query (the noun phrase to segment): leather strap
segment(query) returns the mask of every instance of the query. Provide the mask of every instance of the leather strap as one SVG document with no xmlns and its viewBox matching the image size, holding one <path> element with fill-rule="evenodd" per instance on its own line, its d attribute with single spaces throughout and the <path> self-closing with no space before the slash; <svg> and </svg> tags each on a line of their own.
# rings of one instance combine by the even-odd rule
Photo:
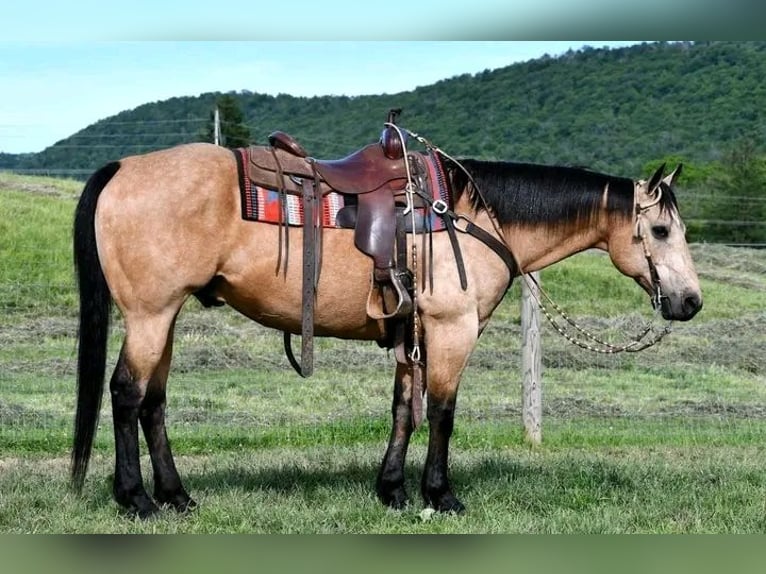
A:
<svg viewBox="0 0 766 574">
<path fill-rule="evenodd" d="M 278 254 L 276 272 L 277 276 L 279 274 L 280 266 L 282 266 L 286 277 L 289 251 L 289 235 L 288 214 L 286 197 L 286 193 L 284 185 L 284 176 L 281 164 L 272 146 L 270 150 L 275 162 L 277 170 L 279 205 L 278 238 Z M 283 244 L 283 229 L 284 231 L 284 247 Z"/>
<path fill-rule="evenodd" d="M 467 288 L 467 279 L 462 255 L 456 234 L 453 217 L 448 216 L 443 218 L 444 224 L 450 240 L 455 258 L 462 290 L 465 291 Z"/>
<path fill-rule="evenodd" d="M 518 267 L 515 258 L 509 248 L 503 243 L 483 229 L 468 221 L 465 228 L 465 232 L 481 241 L 501 258 L 508 268 L 510 272 L 509 287 L 513 279 L 518 273 Z"/>
<path fill-rule="evenodd" d="M 299 374 L 303 377 L 309 377 L 313 372 L 313 337 L 316 270 L 315 233 L 315 193 L 314 181 L 308 178 L 302 180 L 304 220 L 303 235 L 302 315 L 301 367 Z"/>
<path fill-rule="evenodd" d="M 396 253 L 395 266 L 397 271 L 403 270 L 407 270 L 407 240 L 405 230 L 405 217 L 402 212 L 397 211 L 396 220 Z M 401 318 L 394 318 L 393 321 L 395 325 L 394 353 L 396 361 L 401 364 L 408 364 L 409 360 L 407 356 L 406 332 L 405 327 L 409 325 L 409 321 Z M 410 285 L 405 285 L 408 289 Z"/>
<path fill-rule="evenodd" d="M 514 256 L 506 244 L 496 238 L 464 217 L 460 216 L 444 205 L 439 206 L 432 198 L 421 192 L 417 192 L 436 214 L 441 217 L 448 232 L 456 260 L 461 283 L 463 290 L 467 289 L 467 282 L 461 253 L 454 230 L 457 230 L 468 234 L 479 240 L 496 253 L 508 267 L 510 274 L 508 287 L 510 287 L 514 277 L 518 274 L 518 266 Z M 458 220 L 466 221 L 464 229 L 454 224 Z"/>
</svg>

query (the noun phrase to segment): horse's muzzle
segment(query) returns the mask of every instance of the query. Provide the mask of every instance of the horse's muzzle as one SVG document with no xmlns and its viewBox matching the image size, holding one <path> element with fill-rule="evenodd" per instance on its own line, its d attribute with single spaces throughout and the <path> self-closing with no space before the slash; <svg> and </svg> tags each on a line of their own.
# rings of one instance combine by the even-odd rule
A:
<svg viewBox="0 0 766 574">
<path fill-rule="evenodd" d="M 687 321 L 693 318 L 703 306 L 702 296 L 697 292 L 689 292 L 676 297 L 663 297 L 661 303 L 661 312 L 664 319 L 669 320 Z"/>
</svg>

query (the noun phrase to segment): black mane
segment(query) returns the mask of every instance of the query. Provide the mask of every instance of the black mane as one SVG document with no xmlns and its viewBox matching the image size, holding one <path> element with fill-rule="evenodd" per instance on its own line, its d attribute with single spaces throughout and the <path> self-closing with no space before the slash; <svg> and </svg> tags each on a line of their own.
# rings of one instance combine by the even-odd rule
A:
<svg viewBox="0 0 766 574">
<path fill-rule="evenodd" d="M 531 224 L 549 223 L 561 225 L 590 222 L 601 209 L 604 190 L 608 184 L 607 213 L 631 218 L 634 207 L 634 180 L 596 172 L 583 168 L 522 163 L 459 159 L 460 163 L 470 174 L 485 200 L 489 209 L 500 225 L 512 223 Z M 456 201 L 466 192 L 475 210 L 485 209 L 481 198 L 463 170 L 453 162 L 445 159 L 445 167 Z M 675 208 L 675 197 L 668 186 L 663 185 L 661 208 Z"/>
</svg>

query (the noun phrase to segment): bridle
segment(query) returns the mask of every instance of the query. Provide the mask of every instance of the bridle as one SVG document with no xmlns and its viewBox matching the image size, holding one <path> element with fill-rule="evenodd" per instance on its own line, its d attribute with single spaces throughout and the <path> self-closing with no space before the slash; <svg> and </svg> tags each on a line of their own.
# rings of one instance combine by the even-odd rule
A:
<svg viewBox="0 0 766 574">
<path fill-rule="evenodd" d="M 652 306 L 656 311 L 662 308 L 663 300 L 668 300 L 668 297 L 662 293 L 660 277 L 650 251 L 645 228 L 645 212 L 659 203 L 662 197 L 662 181 L 658 184 L 654 192 L 656 196 L 651 202 L 645 205 L 641 205 L 638 200 L 638 190 L 643 182 L 640 181 L 635 183 L 634 200 L 634 216 L 635 220 L 634 229 L 634 238 L 641 241 L 643 250 L 649 269 L 653 292 L 651 298 Z"/>
</svg>

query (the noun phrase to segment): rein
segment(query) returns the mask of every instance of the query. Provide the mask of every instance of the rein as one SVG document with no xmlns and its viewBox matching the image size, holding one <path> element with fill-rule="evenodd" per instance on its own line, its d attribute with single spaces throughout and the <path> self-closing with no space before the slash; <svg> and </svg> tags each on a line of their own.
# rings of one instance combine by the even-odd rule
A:
<svg viewBox="0 0 766 574">
<path fill-rule="evenodd" d="M 650 323 L 630 342 L 617 345 L 604 340 L 578 324 L 559 306 L 541 286 L 535 277 L 523 271 L 511 248 L 506 243 L 496 221 L 491 215 L 491 211 L 485 198 L 472 176 L 460 162 L 419 135 L 407 130 L 410 135 L 422 143 L 455 163 L 465 174 L 478 195 L 490 217 L 493 228 L 499 239 L 472 223 L 468 217 L 456 214 L 444 206 L 437 206 L 435 202 L 431 202 L 435 212 L 448 216 L 456 222 L 460 221 L 465 222 L 464 227 L 454 226 L 460 231 L 469 234 L 483 242 L 501 258 L 510 270 L 509 288 L 516 273 L 520 274 L 537 304 L 555 330 L 569 342 L 583 349 L 604 354 L 615 354 L 623 352 L 639 352 L 656 344 L 671 331 L 672 322 L 668 322 L 664 328 L 648 339 L 644 340 L 647 335 L 655 329 Z M 662 192 L 661 185 L 656 188 L 657 196 L 651 203 L 641 206 L 638 201 L 638 188 L 637 183 L 634 187 L 635 225 L 634 237 L 641 240 L 645 257 L 648 265 L 653 289 L 651 300 L 655 314 L 661 310 L 663 301 L 668 298 L 662 293 L 660 277 L 648 246 L 643 223 L 643 218 L 646 211 L 660 202 Z M 583 336 L 598 346 L 577 339 L 561 327 L 538 295 L 539 292 L 543 297 L 563 320 Z"/>
<path fill-rule="evenodd" d="M 670 332 L 672 323 L 670 322 L 659 332 L 649 339 L 643 340 L 654 328 L 650 323 L 628 343 L 617 345 L 607 342 L 587 330 L 578 324 L 561 309 L 542 288 L 534 276 L 523 274 L 524 279 L 530 289 L 531 294 L 549 322 L 559 334 L 571 343 L 585 350 L 603 354 L 615 354 L 623 352 L 638 352 L 646 349 L 656 344 Z M 577 339 L 562 328 L 537 295 L 540 292 L 562 319 L 585 337 L 601 347 L 595 346 Z M 532 289 L 530 285 L 534 285 L 536 289 Z"/>
</svg>

